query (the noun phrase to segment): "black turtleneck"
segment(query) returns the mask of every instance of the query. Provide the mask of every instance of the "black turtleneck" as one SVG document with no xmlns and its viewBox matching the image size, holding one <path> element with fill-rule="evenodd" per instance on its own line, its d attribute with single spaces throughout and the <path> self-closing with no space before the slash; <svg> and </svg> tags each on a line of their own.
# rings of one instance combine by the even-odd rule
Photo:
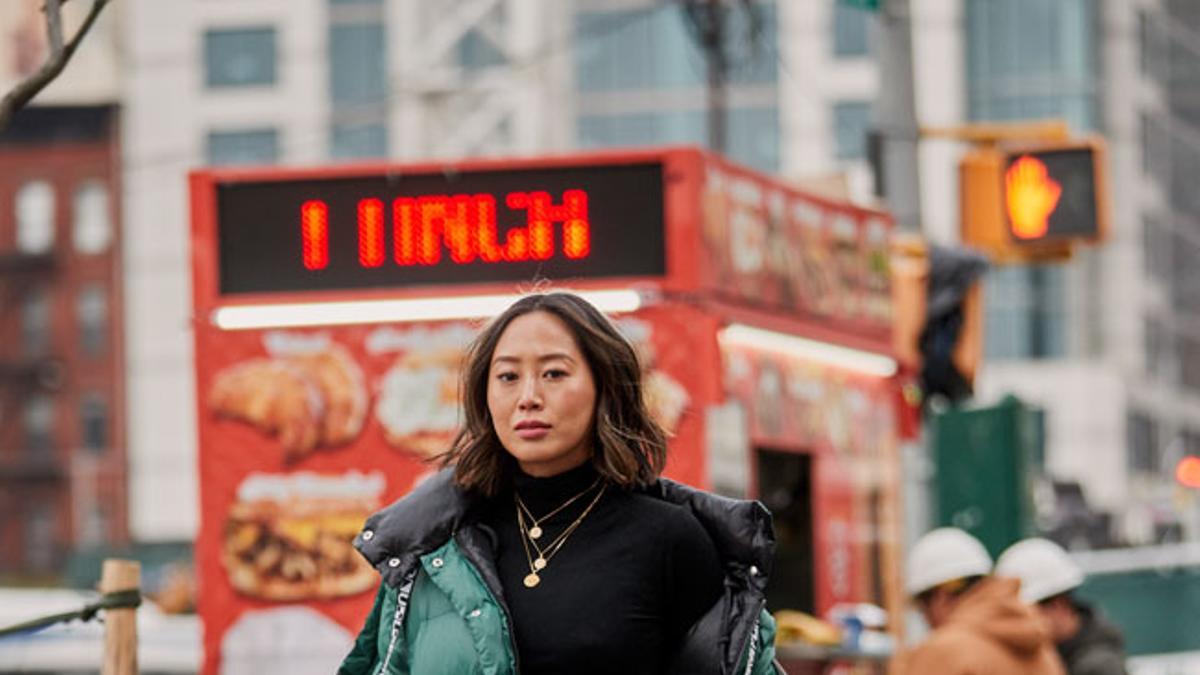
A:
<svg viewBox="0 0 1200 675">
<path fill-rule="evenodd" d="M 530 570 L 517 522 L 515 501 L 511 490 L 494 499 L 485 521 L 497 531 L 497 564 L 505 599 L 512 616 L 522 675 L 610 673 L 634 675 L 662 673 L 692 624 L 715 602 L 722 592 L 723 576 L 715 545 L 688 509 L 643 494 L 610 486 L 542 572 L 538 586 L 529 589 L 522 582 Z M 542 524 L 542 542 L 551 542 L 583 513 L 598 491 L 597 473 L 587 464 L 550 478 L 535 478 L 516 470 L 512 487 L 532 513 L 540 518 L 582 491 L 587 493 Z"/>
</svg>

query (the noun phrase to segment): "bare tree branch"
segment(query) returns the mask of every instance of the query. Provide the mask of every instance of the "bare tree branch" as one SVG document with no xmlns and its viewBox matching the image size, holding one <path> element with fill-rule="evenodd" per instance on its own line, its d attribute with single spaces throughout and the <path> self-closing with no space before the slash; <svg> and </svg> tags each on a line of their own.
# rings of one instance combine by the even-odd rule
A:
<svg viewBox="0 0 1200 675">
<path fill-rule="evenodd" d="M 62 4 L 61 0 L 45 0 L 43 11 L 46 17 L 46 25 L 51 57 L 62 52 L 63 45 L 61 6 Z"/>
<path fill-rule="evenodd" d="M 36 71 L 20 82 L 0 100 L 0 131 L 6 127 L 15 113 L 26 104 L 62 72 L 83 39 L 96 21 L 101 12 L 111 0 L 94 0 L 84 21 L 74 36 L 64 44 L 63 40 L 61 6 L 68 0 L 45 0 L 44 11 L 46 15 L 47 31 L 50 42 L 50 52 L 45 63 Z"/>
</svg>

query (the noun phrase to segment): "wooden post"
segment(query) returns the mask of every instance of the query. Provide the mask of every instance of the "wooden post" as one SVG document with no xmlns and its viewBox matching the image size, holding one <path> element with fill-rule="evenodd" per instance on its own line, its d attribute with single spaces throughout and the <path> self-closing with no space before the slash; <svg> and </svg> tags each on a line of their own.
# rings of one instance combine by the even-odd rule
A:
<svg viewBox="0 0 1200 675">
<path fill-rule="evenodd" d="M 136 608 L 124 608 L 104 611 L 105 636 L 102 675 L 137 675 L 137 649 Z M 140 563 L 136 561 L 113 559 L 104 560 L 99 590 L 103 593 L 140 589 Z"/>
</svg>

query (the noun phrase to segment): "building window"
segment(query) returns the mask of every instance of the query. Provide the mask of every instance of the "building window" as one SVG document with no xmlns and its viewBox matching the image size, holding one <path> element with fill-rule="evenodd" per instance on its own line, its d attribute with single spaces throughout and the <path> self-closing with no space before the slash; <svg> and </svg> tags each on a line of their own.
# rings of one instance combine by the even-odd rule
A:
<svg viewBox="0 0 1200 675">
<path fill-rule="evenodd" d="M 1170 363 L 1175 351 L 1172 341 L 1172 333 L 1166 324 L 1160 319 L 1156 317 L 1149 317 L 1144 320 L 1143 327 L 1143 333 L 1145 369 L 1148 375 L 1155 378 L 1172 378 L 1172 370 Z"/>
<path fill-rule="evenodd" d="M 215 166 L 249 164 L 273 164 L 279 160 L 279 149 L 278 134 L 275 129 L 265 128 L 248 130 L 209 132 L 207 139 L 207 153 L 208 163 Z"/>
<path fill-rule="evenodd" d="M 84 547 L 90 548 L 102 546 L 108 541 L 111 519 L 110 510 L 102 504 L 97 503 L 85 510 L 81 526 L 77 535 L 79 544 Z"/>
<path fill-rule="evenodd" d="M 1144 174 L 1157 182 L 1162 189 L 1169 190 L 1171 183 L 1171 158 L 1172 152 L 1170 135 L 1166 126 L 1157 116 L 1143 112 L 1140 117 L 1141 137 L 1142 169 Z"/>
<path fill-rule="evenodd" d="M 836 157 L 841 160 L 860 160 L 866 156 L 867 137 L 870 126 L 871 105 L 864 101 L 842 101 L 834 104 L 832 108 L 833 124 L 833 135 L 836 145 Z"/>
<path fill-rule="evenodd" d="M 685 144 L 704 144 L 707 138 L 706 114 L 703 110 L 650 112 L 616 115 L 592 115 L 579 117 L 577 125 L 578 143 L 585 148 L 639 145 L 656 143 Z M 779 123 L 777 110 L 773 108 L 746 108 L 730 110 L 728 118 L 728 155 L 735 160 L 766 172 L 778 171 L 780 161 L 779 152 Z"/>
<path fill-rule="evenodd" d="M 1187 429 L 1182 434 L 1182 451 L 1184 455 L 1191 456 L 1200 456 L 1200 431 L 1191 429 Z"/>
<path fill-rule="evenodd" d="M 1057 266 L 1016 266 L 995 268 L 985 277 L 984 288 L 986 313 L 985 349 L 988 358 L 1003 359 L 1039 359 L 1060 357 L 1065 354 L 1067 342 L 1067 321 L 1065 271 Z"/>
<path fill-rule="evenodd" d="M 1184 387 L 1194 392 L 1200 392 L 1200 339 L 1187 335 L 1177 334 L 1176 341 L 1178 352 L 1176 359 L 1180 367 L 1180 380 Z"/>
<path fill-rule="evenodd" d="M 101 180 L 87 180 L 80 184 L 75 191 L 73 209 L 73 237 L 75 249 L 82 254 L 99 254 L 107 250 L 111 241 L 112 231 L 109 207 L 108 190 Z"/>
<path fill-rule="evenodd" d="M 765 172 L 772 173 L 778 172 L 781 166 L 780 147 L 780 124 L 777 108 L 743 108 L 731 110 L 728 120 L 728 154 L 733 159 Z"/>
<path fill-rule="evenodd" d="M 50 337 L 51 315 L 50 294 L 45 288 L 33 287 L 24 294 L 21 310 L 21 338 L 22 354 L 27 358 L 34 358 L 42 356 L 47 352 Z"/>
<path fill-rule="evenodd" d="M 26 452 L 39 453 L 53 449 L 54 403 L 53 398 L 43 395 L 34 395 L 26 400 L 24 408 L 24 443 Z"/>
<path fill-rule="evenodd" d="M 1193 240 L 1189 233 L 1181 232 L 1171 233 L 1169 253 L 1169 262 L 1165 272 L 1169 280 L 1171 300 L 1176 312 L 1194 318 L 1200 311 L 1200 267 L 1196 264 L 1200 257 L 1200 245 Z"/>
<path fill-rule="evenodd" d="M 1067 337 L 1066 333 L 1068 320 L 1066 302 L 1067 287 L 1066 274 L 1063 267 L 1052 265 L 1037 265 L 1029 267 L 1029 272 L 1033 297 L 1033 323 L 1031 335 L 1031 358 L 1058 358 L 1066 355 Z"/>
<path fill-rule="evenodd" d="M 577 87 L 585 93 L 672 88 L 702 87 L 705 82 L 706 65 L 703 53 L 692 36 L 684 10 L 668 2 L 660 5 L 617 10 L 583 11 L 577 12 L 575 34 L 584 38 L 577 44 L 575 66 Z M 752 8 L 760 24 L 757 37 L 751 37 L 751 15 L 744 5 L 728 12 L 726 47 L 731 55 L 729 78 L 731 84 L 766 84 L 776 81 L 778 68 L 778 33 L 775 4 L 770 2 L 754 2 Z"/>
<path fill-rule="evenodd" d="M 1138 15 L 1140 51 L 1140 64 L 1142 74 L 1161 83 L 1169 83 L 1171 76 L 1170 70 L 1171 52 L 1170 39 L 1161 26 L 1148 10 L 1142 9 Z"/>
<path fill-rule="evenodd" d="M 381 123 L 360 125 L 335 124 L 332 129 L 331 145 L 330 154 L 335 159 L 378 158 L 387 156 L 387 127 Z"/>
<path fill-rule="evenodd" d="M 80 340 L 80 348 L 87 356 L 99 356 L 107 348 L 108 314 L 107 289 L 103 284 L 93 283 L 81 287 L 77 299 L 77 318 Z"/>
<path fill-rule="evenodd" d="M 329 88 L 333 106 L 333 122 L 330 127 L 330 156 L 335 159 L 377 158 L 388 155 L 387 105 L 388 85 L 386 69 L 386 37 L 381 9 L 368 5 L 365 12 L 354 12 L 352 21 L 337 18 L 345 12 L 336 12 L 329 30 Z"/>
<path fill-rule="evenodd" d="M 1200 244 L 1193 240 L 1192 235 L 1184 231 L 1171 232 L 1169 254 L 1169 262 L 1165 273 L 1169 280 L 1171 301 L 1178 315 L 1184 315 L 1193 319 L 1200 315 L 1200 268 L 1196 264 L 1200 257 Z"/>
<path fill-rule="evenodd" d="M 971 120 L 1008 120 L 1057 117 L 1065 118 L 1075 128 L 1095 130 L 1100 122 L 1100 79 L 1098 39 L 1105 34 L 1100 25 L 1100 3 L 1077 0 L 1054 2 L 1042 0 L 964 0 L 966 40 L 968 111 Z"/>
<path fill-rule="evenodd" d="M 336 103 L 381 103 L 386 97 L 386 54 L 383 23 L 338 23 L 330 27 L 329 43 L 330 73 L 330 84 L 332 100 Z"/>
<path fill-rule="evenodd" d="M 599 36 L 583 43 L 577 51 L 576 66 L 576 81 L 581 91 L 592 92 L 665 87 L 700 86 L 704 80 L 704 58 L 688 33 L 682 10 L 665 6 L 654 9 L 640 8 L 626 10 L 578 12 L 576 22 L 576 35 Z"/>
<path fill-rule="evenodd" d="M 1128 466 L 1131 471 L 1144 472 L 1157 472 L 1160 468 L 1159 463 L 1159 431 L 1158 426 L 1153 419 L 1144 413 L 1131 410 L 1127 415 Z"/>
<path fill-rule="evenodd" d="M 1167 281 L 1171 278 L 1172 250 L 1172 233 L 1164 221 L 1149 215 L 1145 215 L 1142 222 L 1143 228 L 1143 260 L 1144 272 L 1147 277 L 1156 281 L 1163 282 Z"/>
<path fill-rule="evenodd" d="M 1194 104 L 1181 102 L 1176 104 L 1181 108 L 1182 117 L 1175 117 L 1179 121 L 1168 127 L 1170 134 L 1169 139 L 1170 183 L 1168 184 L 1170 205 L 1177 212 L 1191 214 L 1200 213 L 1200 192 L 1196 188 L 1196 176 L 1200 174 L 1200 148 L 1194 138 L 1194 132 L 1188 133 L 1189 128 L 1194 129 L 1196 124 L 1200 122 L 1200 111 L 1195 112 L 1197 119 L 1193 120 L 1187 117 L 1186 107 Z M 1200 78 L 1194 83 L 1188 83 L 1186 91 L 1200 91 Z M 1183 96 L 1173 90 L 1174 96 Z M 1200 69 L 1200 61 L 1194 65 Z"/>
<path fill-rule="evenodd" d="M 836 0 L 833 4 L 833 19 L 832 23 L 833 39 L 833 52 L 836 57 L 845 58 L 867 56 L 869 52 L 869 20 L 871 13 L 863 9 L 849 6 L 842 2 Z"/>
<path fill-rule="evenodd" d="M 108 412 L 107 402 L 103 396 L 94 392 L 83 395 L 80 406 L 80 418 L 81 440 L 82 447 L 98 452 L 102 452 L 107 449 L 109 443 Z"/>
<path fill-rule="evenodd" d="M 457 50 L 459 64 L 464 68 L 470 70 L 476 70 L 504 65 L 507 59 L 499 47 L 486 35 L 478 29 L 472 29 L 465 34 L 458 43 Z"/>
<path fill-rule="evenodd" d="M 53 502 L 49 500 L 43 500 L 34 503 L 28 507 L 27 516 L 25 520 L 25 539 L 24 543 L 26 563 L 31 570 L 45 571 L 52 568 L 57 556 L 56 546 L 57 514 Z"/>
<path fill-rule="evenodd" d="M 209 88 L 272 85 L 276 80 L 276 30 L 269 27 L 252 27 L 254 28 L 216 29 L 206 31 L 204 38 L 206 83 Z"/>
<path fill-rule="evenodd" d="M 17 248 L 21 253 L 36 254 L 49 252 L 53 245 L 55 237 L 54 225 L 55 205 L 54 191 L 49 182 L 42 180 L 27 182 L 17 191 L 15 202 L 15 212 L 17 227 Z"/>
</svg>

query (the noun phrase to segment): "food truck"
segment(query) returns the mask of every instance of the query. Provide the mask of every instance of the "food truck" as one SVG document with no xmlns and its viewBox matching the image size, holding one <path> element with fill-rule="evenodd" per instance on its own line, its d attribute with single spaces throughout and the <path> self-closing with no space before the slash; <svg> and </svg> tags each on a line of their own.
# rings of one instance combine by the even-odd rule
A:
<svg viewBox="0 0 1200 675">
<path fill-rule="evenodd" d="M 821 616 L 842 603 L 874 603 L 900 615 L 898 442 L 902 377 L 892 353 L 888 244 L 893 222 L 886 213 L 811 194 L 697 148 L 675 147 L 528 158 L 294 168 L 205 169 L 190 175 L 201 522 L 196 548 L 206 673 L 329 672 L 348 649 L 371 604 L 379 578 L 350 544 L 368 514 L 401 497 L 434 471 L 458 424 L 457 385 L 464 347 L 484 322 L 524 292 L 547 288 L 577 291 L 609 314 L 640 352 L 647 404 L 671 436 L 667 477 L 725 494 L 762 500 L 773 512 L 778 548 L 767 599 L 769 610 L 794 609 Z"/>
</svg>

